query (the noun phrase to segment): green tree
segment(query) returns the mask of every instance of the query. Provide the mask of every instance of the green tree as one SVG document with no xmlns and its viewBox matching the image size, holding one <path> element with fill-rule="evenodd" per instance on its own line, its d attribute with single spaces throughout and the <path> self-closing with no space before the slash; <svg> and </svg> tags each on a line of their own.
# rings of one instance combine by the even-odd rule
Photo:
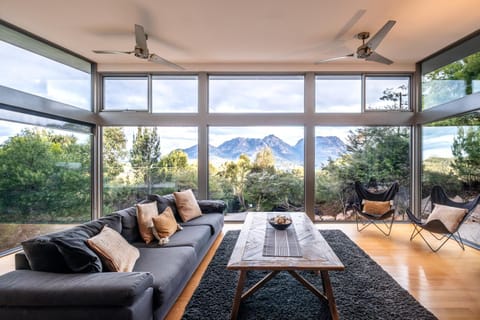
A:
<svg viewBox="0 0 480 320">
<path fill-rule="evenodd" d="M 157 132 L 157 128 L 137 127 L 137 134 L 133 136 L 133 142 L 132 149 L 130 153 L 130 162 L 134 171 L 141 180 L 146 185 L 148 194 L 152 193 L 153 175 L 154 171 L 158 165 L 161 156 L 160 147 L 160 138 Z"/>
<path fill-rule="evenodd" d="M 126 145 L 127 141 L 124 133 L 122 128 L 116 127 L 106 127 L 103 131 L 103 173 L 105 181 L 111 181 L 115 179 L 119 174 L 123 172 L 124 169 L 124 165 L 121 161 L 127 157 Z"/>
<path fill-rule="evenodd" d="M 249 158 L 246 154 L 241 154 L 239 158 L 236 162 L 230 161 L 223 164 L 217 175 L 224 179 L 230 187 L 234 196 L 237 197 L 239 203 L 241 207 L 244 211 L 247 207 L 245 202 L 244 193 L 246 182 L 247 176 L 250 171 L 252 166 Z"/>
<path fill-rule="evenodd" d="M 480 183 L 480 127 L 468 127 L 465 131 L 464 127 L 458 127 L 457 135 L 454 139 L 452 146 L 452 152 L 454 156 L 454 160 L 451 165 L 460 179 L 469 189 Z"/>
<path fill-rule="evenodd" d="M 255 172 L 265 172 L 274 173 L 275 171 L 275 159 L 272 150 L 267 146 L 260 150 L 256 155 L 254 162 L 252 166 L 252 171 Z"/>
<path fill-rule="evenodd" d="M 60 135 L 41 129 L 28 129 L 7 140 L 0 148 L 0 201 L 0 205 L 4 219 L 17 222 L 65 222 L 84 221 L 90 217 L 90 145 L 79 143 L 74 136 Z"/>
</svg>

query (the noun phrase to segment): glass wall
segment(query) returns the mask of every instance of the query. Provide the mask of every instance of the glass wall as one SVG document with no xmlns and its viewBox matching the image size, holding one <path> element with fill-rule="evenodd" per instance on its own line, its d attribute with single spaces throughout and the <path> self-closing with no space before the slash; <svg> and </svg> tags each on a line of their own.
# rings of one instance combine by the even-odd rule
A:
<svg viewBox="0 0 480 320">
<path fill-rule="evenodd" d="M 209 76 L 209 111 L 214 113 L 302 113 L 304 109 L 304 76 Z"/>
<path fill-rule="evenodd" d="M 149 194 L 166 194 L 174 191 L 191 188 L 196 192 L 197 186 L 197 148 L 198 135 L 196 127 L 104 127 L 103 132 L 103 215 L 109 214 L 113 211 L 128 207 L 143 199 Z"/>
<path fill-rule="evenodd" d="M 360 113 L 362 104 L 362 79 L 360 75 L 317 75 L 315 79 L 315 90 L 316 96 L 315 98 L 316 112 L 321 113 Z"/>
<path fill-rule="evenodd" d="M 120 77 L 116 76 L 114 77 L 103 77 L 103 110 L 114 111 L 112 110 L 129 111 L 129 110 L 136 111 L 148 111 L 148 77 Z"/>
<path fill-rule="evenodd" d="M 209 198 L 216 199 L 221 199 L 227 202 L 227 212 L 258 211 L 304 211 L 304 127 L 209 127 Z"/>
<path fill-rule="evenodd" d="M 0 110 L 0 185 L 0 252 L 20 245 L 20 242 L 34 236 L 66 228 L 72 225 L 91 220 L 91 152 L 92 136 L 88 132 L 92 130 L 84 125 L 82 130 L 69 131 L 50 128 L 67 128 L 74 129 L 82 126 L 65 122 L 2 110 Z M 35 123 L 44 123 L 46 126 L 24 124 L 28 121 Z M 10 121 L 14 118 L 23 123 Z"/>
<path fill-rule="evenodd" d="M 427 218 L 431 208 L 428 197 L 434 185 L 439 185 L 444 188 L 448 195 L 455 201 L 469 201 L 480 193 L 480 112 L 475 112 L 466 115 L 432 123 L 423 126 L 422 139 L 422 213 L 422 218 Z M 480 206 L 477 207 L 460 229 L 460 233 L 463 239 L 480 247 Z"/>
<path fill-rule="evenodd" d="M 400 189 L 396 196 L 397 212 L 396 220 L 403 220 L 405 210 L 410 204 L 409 199 L 411 185 L 410 180 L 410 128 L 406 127 L 325 127 L 316 127 L 315 148 L 315 219 L 323 221 L 346 221 L 355 219 L 351 206 L 355 199 L 354 181 L 358 181 L 377 189 L 387 188 L 395 181 L 400 182 Z"/>
<path fill-rule="evenodd" d="M 396 76 L 366 76 L 365 83 L 365 99 L 366 101 L 365 110 L 370 111 L 410 111 L 410 106 L 409 100 L 410 94 L 410 77 L 402 76 L 394 77 Z"/>
<path fill-rule="evenodd" d="M 63 103 L 86 110 L 92 110 L 91 91 L 91 64 L 88 62 L 49 46 L 37 40 L 28 37 L 16 31 L 10 29 L 0 24 L 0 85 Z"/>
<path fill-rule="evenodd" d="M 152 113 L 194 113 L 198 111 L 198 76 L 152 76 Z"/>
<path fill-rule="evenodd" d="M 459 99 L 467 95 L 480 92 L 480 62 L 480 52 L 478 52 L 431 71 L 428 70 L 422 74 L 422 103 L 423 109 L 427 109 L 439 105 L 455 100 Z"/>
</svg>

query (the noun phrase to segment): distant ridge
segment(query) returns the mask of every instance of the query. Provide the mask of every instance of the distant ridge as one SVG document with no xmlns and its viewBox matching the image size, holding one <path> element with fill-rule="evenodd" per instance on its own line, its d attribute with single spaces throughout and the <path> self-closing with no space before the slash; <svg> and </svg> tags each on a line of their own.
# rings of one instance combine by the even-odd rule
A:
<svg viewBox="0 0 480 320">
<path fill-rule="evenodd" d="M 246 154 L 253 161 L 257 153 L 267 146 L 273 151 L 276 162 L 279 167 L 286 167 L 303 165 L 304 157 L 304 138 L 300 139 L 293 147 L 276 136 L 272 134 L 261 138 L 249 138 L 237 137 L 224 142 L 217 147 L 209 145 L 210 159 L 214 164 L 219 165 L 227 161 L 236 160 L 242 154 Z M 345 152 L 346 147 L 342 140 L 335 136 L 315 136 L 316 163 L 318 167 L 327 163 L 329 159 L 335 159 Z M 182 150 L 188 155 L 189 159 L 194 160 L 198 159 L 198 149 L 196 145 Z"/>
</svg>

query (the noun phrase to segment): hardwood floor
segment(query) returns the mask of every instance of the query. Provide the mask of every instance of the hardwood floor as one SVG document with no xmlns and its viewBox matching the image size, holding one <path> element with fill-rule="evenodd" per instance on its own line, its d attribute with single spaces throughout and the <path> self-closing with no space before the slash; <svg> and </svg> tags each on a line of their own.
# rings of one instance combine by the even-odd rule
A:
<svg viewBox="0 0 480 320">
<path fill-rule="evenodd" d="M 421 239 L 414 239 L 411 243 L 409 239 L 412 228 L 411 224 L 402 224 L 394 225 L 391 236 L 386 237 L 372 227 L 358 233 L 354 224 L 325 224 L 315 224 L 320 229 L 340 229 L 345 233 L 389 273 L 401 286 L 407 290 L 423 305 L 440 319 L 465 320 L 480 319 L 480 251 L 467 247 L 463 252 L 454 241 L 450 241 L 437 253 L 432 253 Z M 204 271 L 222 239 L 217 239 L 216 243 L 194 275 L 190 282 L 167 317 L 166 320 L 175 320 L 180 319 L 190 298 L 198 284 Z M 224 232 L 241 228 L 241 224 L 226 224 Z"/>
<path fill-rule="evenodd" d="M 374 228 L 368 228 L 360 233 L 356 231 L 355 224 L 325 224 L 315 224 L 320 229 L 340 229 L 346 234 L 365 251 L 378 263 L 403 287 L 407 290 L 422 304 L 440 319 L 460 319 L 467 320 L 480 318 L 480 251 L 467 247 L 463 252 L 454 241 L 450 241 L 437 253 L 432 253 L 420 238 L 410 242 L 409 238 L 412 228 L 411 224 L 400 224 L 394 225 L 391 237 L 386 237 Z M 166 319 L 171 320 L 180 319 L 190 298 L 201 279 L 203 273 L 208 265 L 221 241 L 221 235 L 196 272 Z M 0 275 L 14 269 L 13 255 L 0 258 Z M 241 224 L 228 223 L 224 228 L 224 232 L 241 228 Z"/>
</svg>

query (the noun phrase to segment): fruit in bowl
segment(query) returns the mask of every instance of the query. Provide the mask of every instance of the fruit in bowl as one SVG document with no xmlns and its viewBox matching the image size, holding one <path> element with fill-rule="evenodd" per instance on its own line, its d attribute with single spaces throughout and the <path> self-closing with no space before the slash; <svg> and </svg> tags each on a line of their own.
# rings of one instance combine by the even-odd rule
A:
<svg viewBox="0 0 480 320">
<path fill-rule="evenodd" d="M 271 226 L 278 230 L 284 230 L 288 228 L 292 223 L 292 218 L 286 215 L 278 215 L 276 216 L 268 219 L 268 220 Z"/>
</svg>

